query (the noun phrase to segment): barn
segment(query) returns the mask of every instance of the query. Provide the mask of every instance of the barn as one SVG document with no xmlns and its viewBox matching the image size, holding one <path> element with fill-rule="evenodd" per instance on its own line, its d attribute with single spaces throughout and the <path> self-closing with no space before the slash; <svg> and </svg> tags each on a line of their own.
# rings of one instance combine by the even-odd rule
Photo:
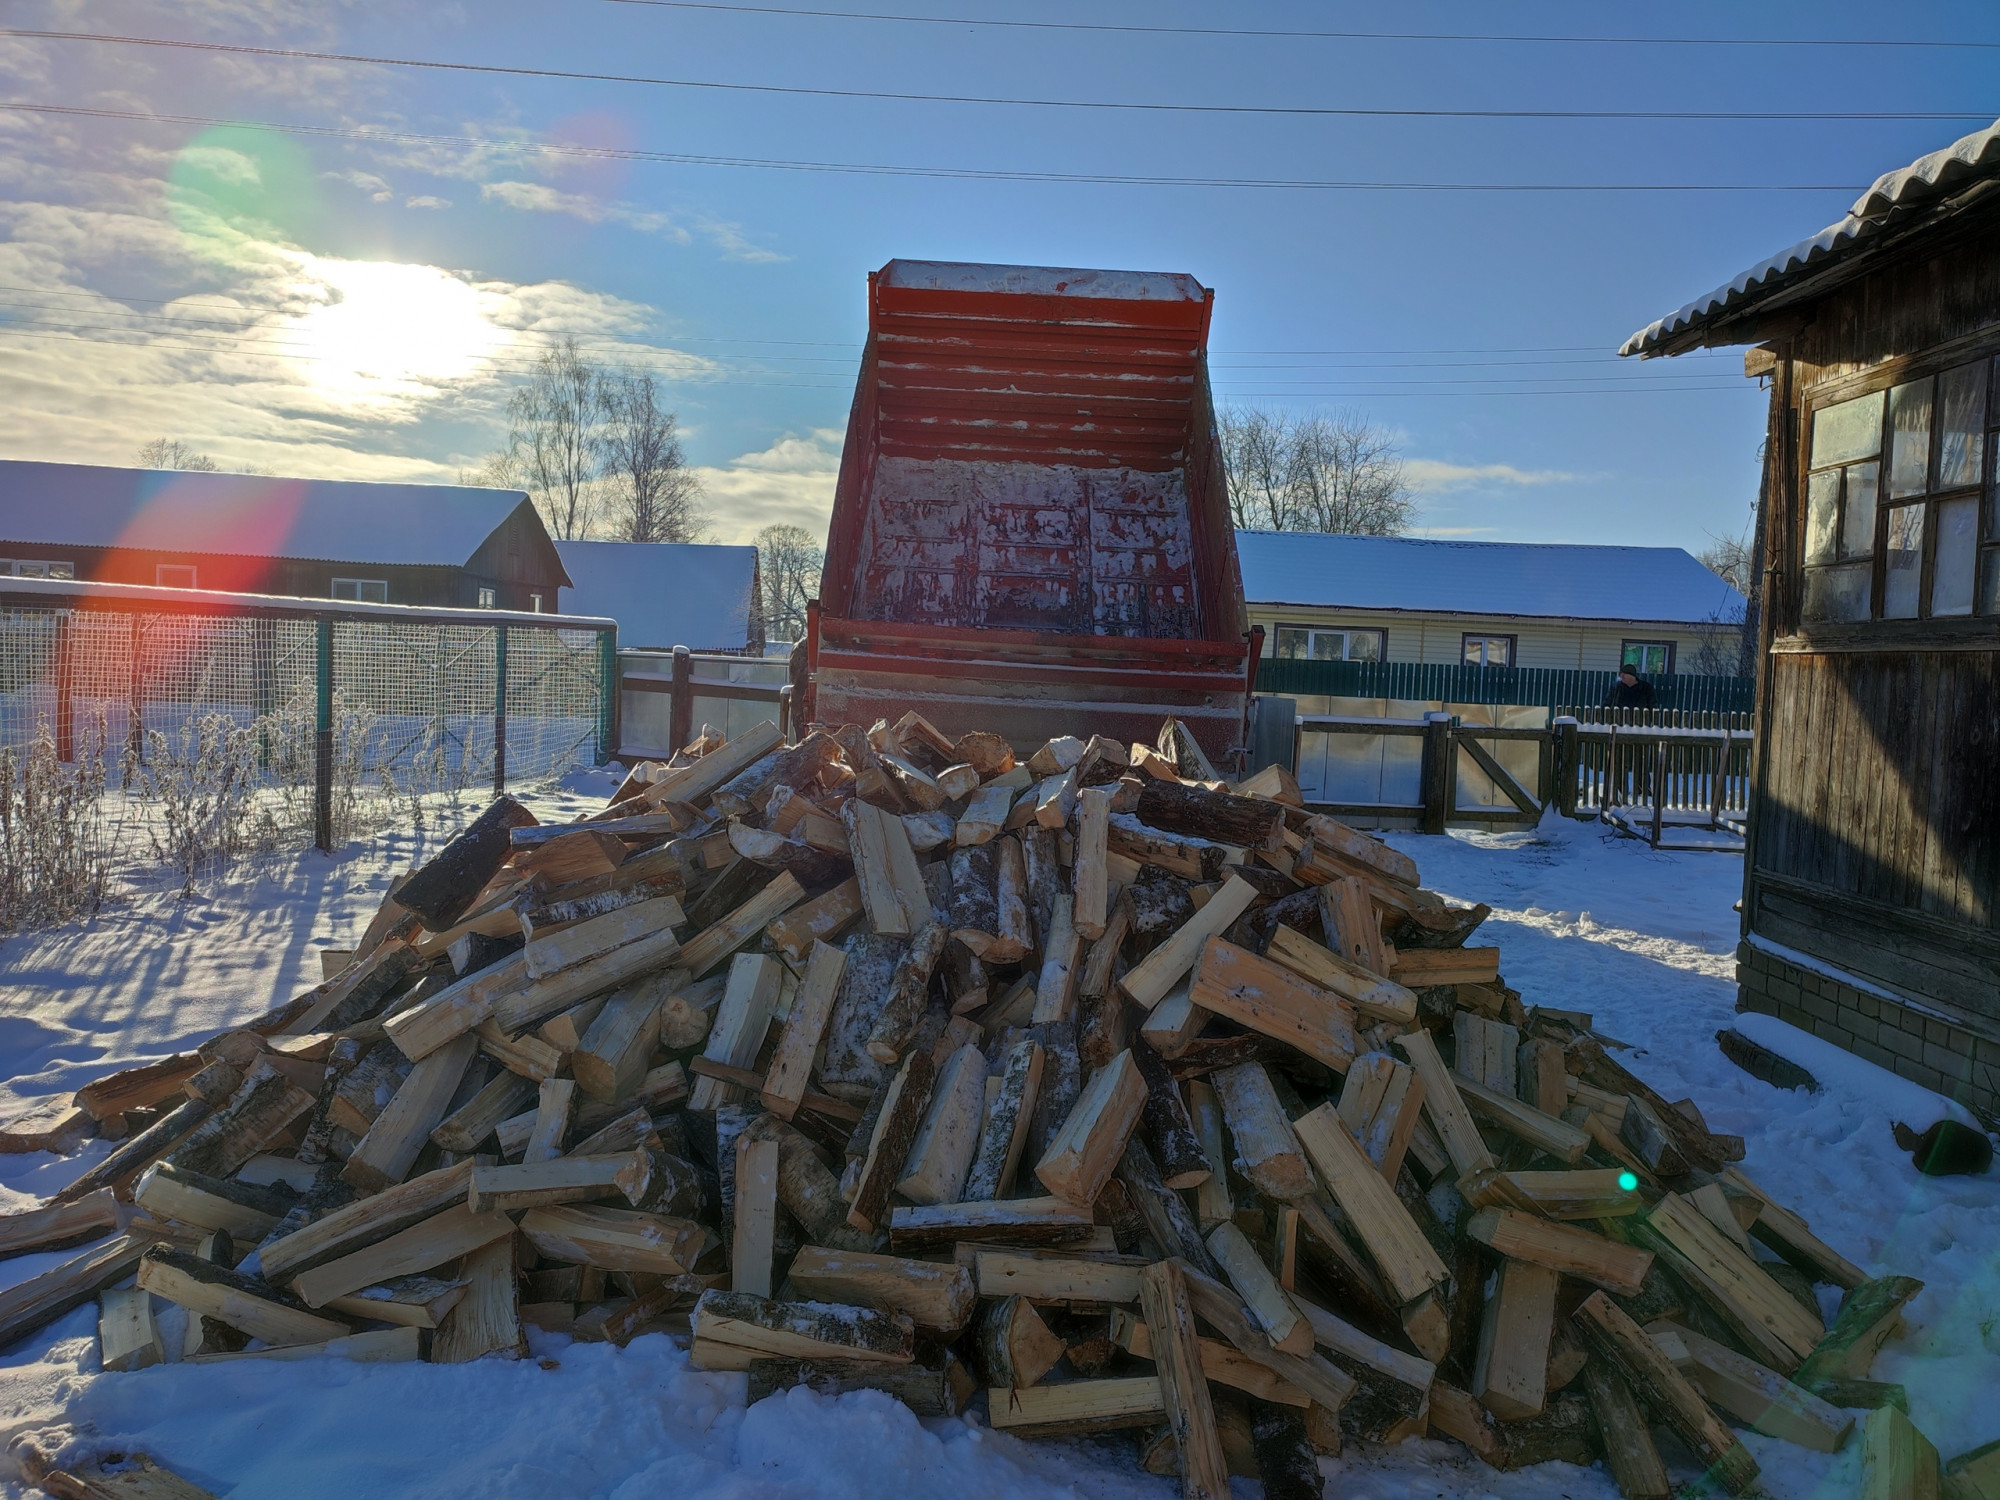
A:
<svg viewBox="0 0 2000 1500">
<path fill-rule="evenodd" d="M 1769 425 L 1759 530 L 1765 588 L 1760 631 L 1757 746 L 1739 963 L 1739 1008 L 1771 1013 L 1988 1113 L 2000 1111 L 2000 692 L 2000 402 L 1993 385 L 2000 358 L 2000 124 L 1879 178 L 1843 219 L 1634 334 L 1620 352 L 1654 358 L 1709 347 L 1747 345 L 1745 374 L 1769 381 Z"/>
<path fill-rule="evenodd" d="M 207 472 L 164 471 L 30 461 L 0 461 L 0 574 L 414 605 L 558 612 L 559 590 L 571 581 L 530 499 L 521 492 L 454 486 L 299 479 Z"/>
</svg>

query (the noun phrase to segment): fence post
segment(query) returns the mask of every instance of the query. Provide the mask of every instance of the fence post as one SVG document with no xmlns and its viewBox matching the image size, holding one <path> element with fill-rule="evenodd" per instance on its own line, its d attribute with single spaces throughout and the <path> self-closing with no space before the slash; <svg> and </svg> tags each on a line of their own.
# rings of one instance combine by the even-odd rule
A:
<svg viewBox="0 0 2000 1500">
<path fill-rule="evenodd" d="M 596 765 L 604 765 L 618 753 L 622 739 L 622 692 L 619 680 L 619 664 L 616 627 L 598 633 L 600 691 L 599 738 Z"/>
<path fill-rule="evenodd" d="M 55 731 L 57 757 L 60 762 L 69 763 L 75 761 L 73 712 L 74 650 L 74 611 L 58 609 L 55 613 L 56 633 L 56 676 Z"/>
<path fill-rule="evenodd" d="M 1658 848 L 1661 841 L 1663 825 L 1663 809 L 1667 794 L 1666 788 L 1668 759 L 1668 741 L 1663 735 L 1656 745 L 1652 793 L 1653 805 L 1651 840 L 1653 848 Z"/>
<path fill-rule="evenodd" d="M 494 769 L 494 790 L 496 797 L 504 793 L 506 782 L 506 748 L 508 673 L 508 627 L 503 624 L 496 627 L 495 640 L 495 696 L 493 714 Z"/>
<path fill-rule="evenodd" d="M 329 616 L 315 621 L 316 636 L 315 826 L 315 845 L 320 851 L 330 853 L 333 847 L 332 808 L 333 742 L 333 621 Z"/>
<path fill-rule="evenodd" d="M 692 653 L 684 646 L 676 646 L 673 651 L 668 751 L 670 755 L 682 749 L 692 737 L 693 696 L 691 687 L 693 674 Z"/>
<path fill-rule="evenodd" d="M 1441 711 L 1426 714 L 1422 745 L 1420 780 L 1422 808 L 1420 831 L 1426 834 L 1441 834 L 1445 833 L 1450 797 L 1451 765 L 1451 716 Z"/>
<path fill-rule="evenodd" d="M 128 667 L 128 687 L 127 767 L 121 784 L 129 785 L 130 769 L 143 764 L 144 751 L 143 700 L 144 685 L 142 664 L 144 641 L 144 633 L 139 614 L 130 615 L 131 643 Z"/>
<path fill-rule="evenodd" d="M 1560 716 L 1554 721 L 1555 741 L 1552 775 L 1554 784 L 1551 790 L 1559 811 L 1564 817 L 1575 818 L 1578 799 L 1581 768 L 1579 722 L 1574 716 Z"/>
</svg>

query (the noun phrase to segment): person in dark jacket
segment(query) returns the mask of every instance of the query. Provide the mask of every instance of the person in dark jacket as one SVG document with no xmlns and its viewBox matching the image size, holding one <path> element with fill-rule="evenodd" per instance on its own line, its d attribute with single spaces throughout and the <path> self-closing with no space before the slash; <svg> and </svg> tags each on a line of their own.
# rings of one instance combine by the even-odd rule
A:
<svg viewBox="0 0 2000 1500">
<path fill-rule="evenodd" d="M 1655 707 L 1655 694 L 1650 684 L 1640 678 L 1635 667 L 1629 662 L 1621 666 L 1618 677 L 1607 693 L 1604 705 L 1616 708 L 1649 709 Z"/>
</svg>

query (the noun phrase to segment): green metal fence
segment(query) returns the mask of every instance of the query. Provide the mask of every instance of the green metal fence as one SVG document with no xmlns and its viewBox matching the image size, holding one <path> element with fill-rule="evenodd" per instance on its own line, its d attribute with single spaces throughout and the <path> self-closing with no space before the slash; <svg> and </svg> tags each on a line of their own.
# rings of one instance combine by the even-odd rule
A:
<svg viewBox="0 0 2000 1500">
<path fill-rule="evenodd" d="M 1289 660 L 1266 658 L 1259 663 L 1256 691 L 1262 694 L 1477 704 L 1546 706 L 1552 708 L 1602 704 L 1616 679 L 1616 672 L 1428 663 Z M 1651 679 L 1657 709 L 1679 712 L 1749 714 L 1754 706 L 1754 678 L 1681 675 Z"/>
</svg>

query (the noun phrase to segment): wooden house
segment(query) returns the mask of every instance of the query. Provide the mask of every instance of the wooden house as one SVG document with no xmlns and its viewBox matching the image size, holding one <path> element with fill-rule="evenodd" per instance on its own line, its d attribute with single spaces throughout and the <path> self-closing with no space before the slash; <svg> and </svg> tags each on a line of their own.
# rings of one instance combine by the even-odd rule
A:
<svg viewBox="0 0 2000 1500">
<path fill-rule="evenodd" d="M 26 461 L 0 461 L 0 574 L 400 604 L 559 612 L 559 590 L 571 581 L 530 499 L 521 492 L 455 486 L 293 479 L 208 472 L 161 471 Z"/>
<path fill-rule="evenodd" d="M 1769 428 L 1760 528 L 1765 596 L 1761 622 L 1758 737 L 1739 964 L 1740 1008 L 1774 1014 L 1989 1113 L 2000 1110 L 2000 549 L 1996 438 L 2000 440 L 2000 124 L 1878 179 L 1844 219 L 1634 335 L 1621 352 L 1646 357 L 1746 344 L 1746 374 L 1770 381 Z"/>
<path fill-rule="evenodd" d="M 1744 599 L 1736 590 L 1680 548 L 1489 542 L 1252 531 L 1237 532 L 1237 547 L 1249 620 L 1264 627 L 1265 655 L 1281 659 L 1356 660 L 1612 671 L 1629 662 L 1647 679 L 1678 674 L 1729 675 L 1738 671 Z"/>
</svg>

